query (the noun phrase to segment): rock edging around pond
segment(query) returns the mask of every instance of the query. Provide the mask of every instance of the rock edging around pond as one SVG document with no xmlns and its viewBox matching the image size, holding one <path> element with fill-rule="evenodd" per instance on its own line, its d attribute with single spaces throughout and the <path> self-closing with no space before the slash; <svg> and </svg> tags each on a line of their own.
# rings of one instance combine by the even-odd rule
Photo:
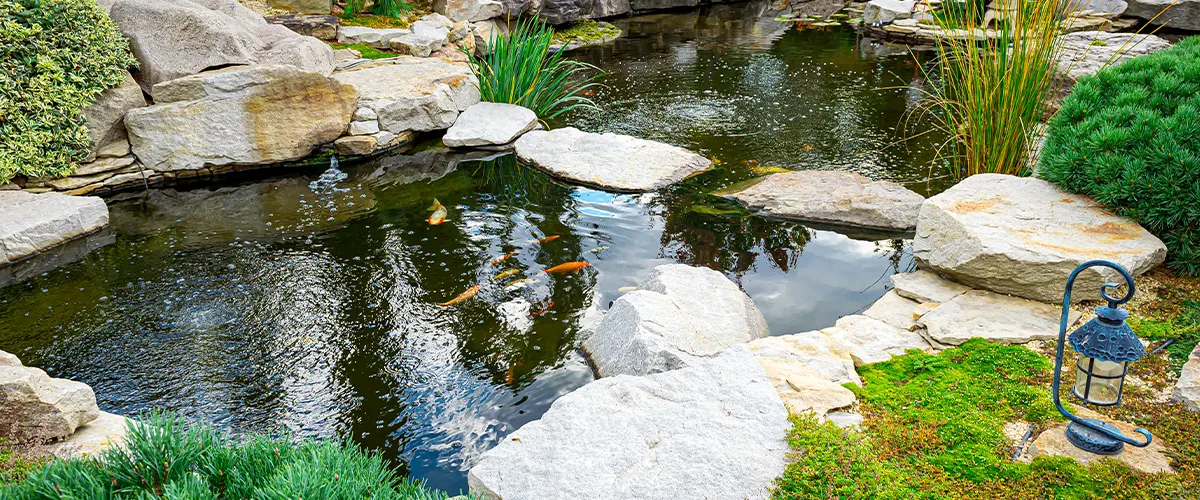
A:
<svg viewBox="0 0 1200 500">
<path fill-rule="evenodd" d="M 729 197 L 764 215 L 793 218 L 817 222 L 903 232 L 916 229 L 918 211 L 924 201 L 924 197 L 896 183 L 871 180 L 857 173 L 836 171 L 817 171 L 813 170 L 772 174 L 744 189 L 728 194 Z"/>
</svg>

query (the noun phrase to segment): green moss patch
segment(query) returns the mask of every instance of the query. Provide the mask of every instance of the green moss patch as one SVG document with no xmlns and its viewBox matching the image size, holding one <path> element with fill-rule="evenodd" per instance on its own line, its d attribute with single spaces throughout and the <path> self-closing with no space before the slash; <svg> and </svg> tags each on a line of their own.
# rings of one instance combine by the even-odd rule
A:
<svg viewBox="0 0 1200 500">
<path fill-rule="evenodd" d="M 351 49 L 359 52 L 362 57 L 366 59 L 380 59 L 393 57 L 397 57 L 397 54 L 381 50 L 364 43 L 350 44 L 331 43 L 330 46 L 335 49 Z"/>
<path fill-rule="evenodd" d="M 7 445 L 4 440 L 0 438 L 0 488 L 9 484 L 14 484 L 21 481 L 32 472 L 46 465 L 50 457 L 29 457 Z"/>
<path fill-rule="evenodd" d="M 1038 457 L 1029 464 L 1011 461 L 1013 446 L 1004 432 L 1004 423 L 1022 421 L 1043 429 L 1060 421 L 1049 391 L 1053 365 L 1046 357 L 1020 346 L 1007 346 L 975 340 L 935 355 L 914 351 L 884 363 L 859 368 L 864 386 L 849 386 L 859 396 L 864 422 L 860 430 L 844 430 L 809 416 L 795 416 L 789 443 L 795 452 L 794 461 L 776 484 L 775 499 L 837 498 L 842 499 L 929 499 L 996 498 L 1004 499 L 1183 498 L 1198 490 L 1196 467 L 1200 417 L 1177 404 L 1158 403 L 1164 410 L 1153 416 L 1117 415 L 1149 428 L 1177 449 L 1173 459 L 1178 475 L 1149 475 L 1136 472 L 1115 461 L 1104 461 L 1087 466 L 1062 457 Z"/>
<path fill-rule="evenodd" d="M 557 28 L 552 38 L 553 43 L 558 44 L 566 44 L 574 42 L 590 42 L 619 37 L 621 34 L 621 30 L 611 23 L 591 20 L 583 20 L 571 24 L 565 28 Z"/>
<path fill-rule="evenodd" d="M 352 15 L 344 15 L 340 17 L 340 24 L 347 26 L 360 26 L 380 29 L 393 28 L 402 28 L 407 29 L 414 22 L 424 15 L 430 13 L 421 9 L 414 9 L 398 17 L 393 17 L 382 15 L 360 13 Z"/>
</svg>

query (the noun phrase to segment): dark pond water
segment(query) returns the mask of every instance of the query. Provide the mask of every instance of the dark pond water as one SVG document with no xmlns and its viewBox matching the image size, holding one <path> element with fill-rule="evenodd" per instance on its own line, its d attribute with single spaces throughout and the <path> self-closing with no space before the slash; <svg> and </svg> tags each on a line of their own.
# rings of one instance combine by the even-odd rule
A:
<svg viewBox="0 0 1200 500">
<path fill-rule="evenodd" d="M 910 55 L 883 57 L 849 30 L 796 31 L 753 3 L 620 21 L 631 38 L 577 55 L 610 71 L 599 114 L 571 116 L 561 122 L 596 131 L 619 131 L 691 147 L 721 159 L 725 167 L 658 194 L 618 195 L 560 184 L 505 157 L 491 159 L 431 150 L 386 157 L 321 176 L 321 169 L 288 177 L 201 189 L 161 189 L 112 200 L 111 242 L 73 263 L 0 288 L 0 348 L 58 376 L 81 380 L 95 388 L 102 409 L 127 414 L 160 407 L 210 421 L 236 432 L 289 428 L 303 436 L 347 436 L 398 461 L 406 472 L 455 493 L 466 487 L 465 472 L 478 455 L 515 428 L 541 415 L 556 398 L 592 380 L 577 352 L 582 317 L 607 305 L 659 263 L 680 262 L 718 269 L 741 285 L 763 311 L 775 335 L 820 328 L 869 304 L 884 292 L 890 274 L 912 266 L 906 241 L 896 236 L 846 233 L 752 216 L 707 193 L 748 177 L 751 165 L 849 169 L 926 189 L 927 151 L 888 145 L 899 138 L 895 128 L 915 98 L 905 91 L 877 89 L 906 83 L 916 71 Z M 512 280 L 576 259 L 593 264 L 581 272 L 510 286 Z M 429 226 L 427 209 L 435 198 L 450 209 L 446 224 Z M 482 283 L 478 297 L 451 308 L 436 305 Z M 516 275 L 499 281 L 492 278 L 511 269 Z M 493 258 L 514 252 L 513 258 L 492 264 Z"/>
</svg>

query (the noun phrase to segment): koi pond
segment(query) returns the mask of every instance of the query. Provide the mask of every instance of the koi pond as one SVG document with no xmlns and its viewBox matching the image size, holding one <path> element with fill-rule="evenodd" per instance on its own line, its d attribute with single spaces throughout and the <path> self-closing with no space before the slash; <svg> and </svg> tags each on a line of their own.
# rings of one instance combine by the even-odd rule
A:
<svg viewBox="0 0 1200 500">
<path fill-rule="evenodd" d="M 918 59 L 907 53 L 892 54 L 848 28 L 799 30 L 754 3 L 712 6 L 695 12 L 627 18 L 616 22 L 628 35 L 614 44 L 571 54 L 610 72 L 594 97 L 603 111 L 571 115 L 550 125 L 625 133 L 691 148 L 720 161 L 720 168 L 657 194 L 621 195 L 562 184 L 503 155 L 451 152 L 427 145 L 365 163 L 208 187 L 130 193 L 111 200 L 111 242 L 70 264 L 0 287 L 0 348 L 52 373 L 92 385 L 103 410 L 129 415 L 158 407 L 209 421 L 234 432 L 288 430 L 302 436 L 347 437 L 396 461 L 410 474 L 451 493 L 466 489 L 466 471 L 477 456 L 517 427 L 540 416 L 556 398 L 592 380 L 591 370 L 576 352 L 587 321 L 659 264 L 677 262 L 718 269 L 743 287 L 763 312 L 774 335 L 828 327 L 839 317 L 862 309 L 884 293 L 890 275 L 914 266 L 904 236 L 837 230 L 754 216 L 709 193 L 754 176 L 768 166 L 802 169 L 846 169 L 901 183 L 926 194 L 940 189 L 929 177 L 929 142 L 900 144 L 905 113 L 916 105 L 916 92 L 902 88 L 920 74 Z M 572 260 L 592 264 L 576 273 L 546 275 L 538 272 Z M 448 209 L 445 224 L 427 223 L 435 198 Z M 450 307 L 439 307 L 478 283 L 478 296 Z"/>
</svg>

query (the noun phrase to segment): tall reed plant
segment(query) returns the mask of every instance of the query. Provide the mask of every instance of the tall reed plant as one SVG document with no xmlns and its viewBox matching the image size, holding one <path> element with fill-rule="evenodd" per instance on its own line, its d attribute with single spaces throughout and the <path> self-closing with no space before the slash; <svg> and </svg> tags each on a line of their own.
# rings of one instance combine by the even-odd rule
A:
<svg viewBox="0 0 1200 500">
<path fill-rule="evenodd" d="M 537 18 L 518 20 L 509 33 L 503 34 L 494 29 L 486 54 L 480 57 L 468 53 L 471 67 L 478 79 L 482 100 L 488 102 L 517 104 L 532 110 L 543 120 L 548 120 L 573 109 L 597 109 L 595 103 L 587 96 L 593 87 L 599 86 L 598 79 L 603 76 L 594 65 L 563 58 L 563 51 L 551 52 L 553 29 Z"/>
<path fill-rule="evenodd" d="M 961 178 L 980 173 L 1028 174 L 1032 169 L 1030 152 L 1037 139 L 1039 125 L 1046 115 L 1052 92 L 1057 84 L 1057 60 L 1062 51 L 1060 24 L 1069 10 L 1069 0 L 1016 0 L 1013 11 L 998 11 L 991 37 L 981 28 L 960 28 L 964 26 L 977 26 L 984 17 L 983 3 L 969 0 L 948 0 L 934 21 L 950 36 L 939 39 L 937 66 L 940 83 L 926 92 L 928 97 L 918 109 L 949 137 L 939 148 L 939 159 L 949 164 L 954 176 Z"/>
</svg>

